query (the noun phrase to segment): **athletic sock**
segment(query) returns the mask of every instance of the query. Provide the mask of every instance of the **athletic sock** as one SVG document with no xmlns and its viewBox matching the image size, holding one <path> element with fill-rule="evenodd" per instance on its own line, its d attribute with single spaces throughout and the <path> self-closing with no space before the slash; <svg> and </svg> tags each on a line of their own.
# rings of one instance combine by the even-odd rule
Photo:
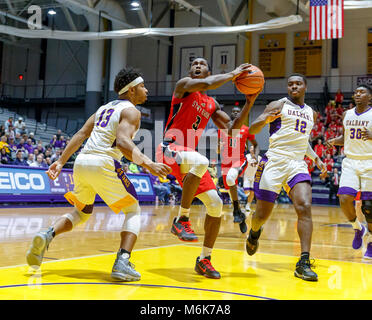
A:
<svg viewBox="0 0 372 320">
<path fill-rule="evenodd" d="M 301 254 L 301 258 L 299 259 L 304 260 L 309 260 L 310 259 L 310 255 L 309 252 L 302 252 Z"/>
<path fill-rule="evenodd" d="M 200 260 L 204 259 L 206 257 L 211 256 L 212 250 L 214 249 L 203 246 L 202 249 L 202 251 L 200 255 Z"/>
<path fill-rule="evenodd" d="M 240 209 L 239 205 L 239 201 L 238 200 L 234 200 L 233 203 L 234 211 L 238 211 Z"/>
<path fill-rule="evenodd" d="M 356 217 L 354 221 L 350 221 L 351 225 L 352 225 L 353 229 L 361 230 L 362 228 L 362 227 L 358 219 Z"/>
<path fill-rule="evenodd" d="M 250 237 L 255 240 L 259 239 L 260 233 L 261 233 L 261 229 L 257 230 L 259 231 L 254 231 L 252 228 L 250 231 Z"/>
<path fill-rule="evenodd" d="M 119 254 L 124 258 L 129 258 L 131 254 L 130 252 L 122 248 L 119 250 Z"/>
<path fill-rule="evenodd" d="M 180 205 L 180 207 L 177 218 L 176 222 L 178 222 L 179 218 L 182 216 L 190 217 L 189 216 L 190 212 L 190 208 L 187 209 L 183 208 Z"/>
</svg>

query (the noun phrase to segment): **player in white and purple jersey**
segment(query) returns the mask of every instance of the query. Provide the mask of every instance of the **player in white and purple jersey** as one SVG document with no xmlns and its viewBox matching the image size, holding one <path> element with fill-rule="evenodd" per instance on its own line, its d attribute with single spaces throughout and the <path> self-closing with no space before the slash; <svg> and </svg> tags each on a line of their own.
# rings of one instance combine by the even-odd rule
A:
<svg viewBox="0 0 372 320">
<path fill-rule="evenodd" d="M 338 193 L 341 208 L 346 217 L 353 227 L 355 234 L 352 246 L 355 250 L 362 248 L 364 236 L 367 232 L 366 228 L 361 224 L 357 218 L 354 205 L 354 201 L 358 191 L 361 191 L 361 198 L 362 204 L 361 209 L 367 221 L 369 234 L 367 241 L 367 249 L 363 258 L 372 259 L 372 108 L 371 104 L 372 90 L 368 85 L 360 85 L 354 92 L 355 107 L 344 112 L 343 117 L 343 135 L 327 141 L 326 144 L 328 148 L 334 145 L 344 145 L 344 149 L 345 157 L 342 163 L 342 171 Z"/>
<path fill-rule="evenodd" d="M 252 255 L 257 251 L 259 238 L 261 233 L 263 224 L 267 221 L 273 209 L 277 197 L 283 187 L 291 198 L 298 217 L 297 230 L 300 238 L 301 248 L 301 257 L 296 266 L 295 276 L 310 281 L 317 281 L 317 274 L 312 271 L 310 263 L 310 254 L 312 231 L 311 205 L 312 201 L 311 180 L 304 157 L 306 155 L 313 160 L 322 172 L 322 175 L 326 174 L 326 167 L 309 145 L 309 137 L 316 118 L 316 112 L 310 107 L 304 103 L 306 88 L 306 78 L 300 74 L 294 74 L 289 77 L 287 82 L 288 90 L 288 97 L 270 103 L 259 117 L 251 124 L 250 129 L 251 134 L 258 134 L 266 124 L 270 124 L 270 129 L 269 149 L 260 162 L 257 169 L 254 182 L 254 191 L 257 201 L 256 210 L 252 216 L 251 228 L 246 244 L 247 254 Z"/>
</svg>

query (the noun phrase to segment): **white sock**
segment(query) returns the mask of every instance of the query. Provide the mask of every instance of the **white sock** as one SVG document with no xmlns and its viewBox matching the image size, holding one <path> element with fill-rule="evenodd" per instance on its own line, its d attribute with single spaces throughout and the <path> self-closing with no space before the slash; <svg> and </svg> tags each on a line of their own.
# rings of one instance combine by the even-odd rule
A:
<svg viewBox="0 0 372 320">
<path fill-rule="evenodd" d="M 355 229 L 361 230 L 362 228 L 362 227 L 358 219 L 356 218 L 354 222 L 350 222 L 354 230 Z"/>
<path fill-rule="evenodd" d="M 180 206 L 177 218 L 177 222 L 178 220 L 181 216 L 184 216 L 189 217 L 190 212 L 190 208 L 187 209 L 183 208 Z"/>
<path fill-rule="evenodd" d="M 202 251 L 200 255 L 200 260 L 204 259 L 206 257 L 211 256 L 212 250 L 214 249 L 203 246 L 202 249 Z"/>
</svg>

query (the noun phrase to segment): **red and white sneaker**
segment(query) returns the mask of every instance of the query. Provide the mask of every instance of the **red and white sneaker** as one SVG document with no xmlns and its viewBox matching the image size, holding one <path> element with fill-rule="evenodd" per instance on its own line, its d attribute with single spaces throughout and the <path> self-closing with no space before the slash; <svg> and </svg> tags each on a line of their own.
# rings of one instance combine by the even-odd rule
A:
<svg viewBox="0 0 372 320">
<path fill-rule="evenodd" d="M 198 274 L 202 275 L 208 278 L 219 279 L 221 278 L 221 276 L 219 272 L 215 270 L 211 263 L 211 257 L 209 256 L 202 259 L 199 258 L 201 257 L 197 257 L 196 261 L 195 270 Z"/>
<path fill-rule="evenodd" d="M 198 240 L 197 236 L 196 236 L 194 231 L 190 227 L 191 225 L 188 217 L 184 216 L 181 216 L 177 222 L 177 218 L 178 217 L 174 218 L 171 230 L 171 233 L 177 236 L 180 240 L 190 242 L 197 242 Z"/>
</svg>

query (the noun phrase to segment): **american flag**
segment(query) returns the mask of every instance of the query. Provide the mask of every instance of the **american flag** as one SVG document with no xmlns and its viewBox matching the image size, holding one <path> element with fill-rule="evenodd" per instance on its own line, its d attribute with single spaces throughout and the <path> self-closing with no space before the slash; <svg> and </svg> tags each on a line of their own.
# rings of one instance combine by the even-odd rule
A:
<svg viewBox="0 0 372 320">
<path fill-rule="evenodd" d="M 310 0 L 310 15 L 309 36 L 309 40 L 331 39 L 334 38 L 342 38 L 344 34 L 344 0 Z"/>
</svg>

